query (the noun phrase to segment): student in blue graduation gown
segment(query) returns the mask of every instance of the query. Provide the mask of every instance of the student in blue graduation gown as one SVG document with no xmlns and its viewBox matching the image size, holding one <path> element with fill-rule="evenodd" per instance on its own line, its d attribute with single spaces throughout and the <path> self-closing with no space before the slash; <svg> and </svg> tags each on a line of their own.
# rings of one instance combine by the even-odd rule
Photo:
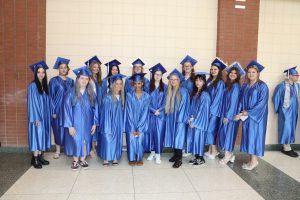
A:
<svg viewBox="0 0 300 200">
<path fill-rule="evenodd" d="M 125 126 L 127 149 L 128 159 L 131 166 L 135 165 L 142 166 L 143 164 L 143 156 L 144 150 L 143 146 L 145 133 L 147 133 L 149 125 L 149 111 L 150 103 L 151 99 L 149 94 L 144 91 L 143 92 L 144 78 L 145 73 L 139 73 L 134 75 L 129 78 L 133 81 L 134 85 L 134 91 L 126 93 L 125 116 Z"/>
<path fill-rule="evenodd" d="M 241 66 L 238 62 L 234 62 L 230 67 L 226 69 L 227 74 L 226 85 L 223 96 L 223 101 L 222 112 L 220 120 L 220 126 L 218 143 L 221 150 L 225 151 L 225 156 L 220 160 L 220 164 L 227 164 L 229 161 L 233 163 L 236 157 L 232 154 L 234 147 L 235 143 L 239 124 L 237 120 L 235 120 L 235 116 L 239 113 L 238 107 L 240 90 L 241 89 L 240 84 L 240 78 L 245 75 L 245 71 L 243 70 Z"/>
<path fill-rule="evenodd" d="M 115 59 L 105 64 L 107 67 L 107 76 L 103 79 L 102 83 L 102 87 L 103 97 L 108 93 L 112 90 L 111 89 L 112 84 L 109 78 L 109 77 L 120 73 L 119 65 L 122 64 L 117 60 Z"/>
<path fill-rule="evenodd" d="M 272 100 L 274 105 L 275 112 L 278 113 L 278 143 L 283 145 L 281 152 L 289 156 L 294 157 L 300 156 L 291 148 L 290 144 L 295 143 L 295 133 L 297 124 L 298 114 L 298 99 L 299 89 L 300 85 L 297 83 L 299 75 L 295 67 L 283 71 L 286 73 L 286 80 L 281 82 L 276 88 L 274 92 Z"/>
<path fill-rule="evenodd" d="M 162 151 L 164 138 L 165 126 L 165 98 L 167 90 L 167 86 L 163 83 L 162 78 L 163 74 L 166 73 L 166 69 L 159 63 L 148 70 L 151 72 L 150 89 L 151 102 L 150 107 L 150 122 L 148 134 L 145 139 L 148 151 L 152 151 L 147 159 L 149 162 L 155 158 L 156 165 L 161 163 L 160 155 Z"/>
<path fill-rule="evenodd" d="M 43 156 L 43 151 L 45 151 L 51 147 L 51 113 L 50 98 L 48 95 L 48 90 L 46 70 L 49 68 L 44 61 L 41 61 L 30 66 L 30 67 L 34 73 L 34 79 L 29 85 L 27 91 L 27 97 L 28 131 L 28 140 L 29 150 L 33 153 L 31 163 L 34 167 L 38 169 L 42 168 L 42 165 L 48 165 L 49 161 L 45 160 Z"/>
<path fill-rule="evenodd" d="M 195 159 L 189 161 L 190 164 L 197 165 L 201 165 L 205 163 L 205 161 L 203 157 L 207 131 L 208 126 L 209 122 L 210 104 L 211 102 L 209 94 L 205 91 L 206 89 L 206 76 L 209 73 L 201 72 L 196 72 L 194 80 L 194 87 L 190 98 L 191 100 L 191 105 L 189 114 L 188 125 L 189 126 L 187 134 L 190 136 L 188 141 L 190 144 L 188 145 L 189 149 L 188 148 L 188 153 L 195 155 Z"/>
<path fill-rule="evenodd" d="M 59 71 L 59 75 L 52 78 L 51 79 L 49 83 L 49 94 L 51 98 L 52 106 L 52 118 L 51 123 L 56 147 L 56 151 L 53 157 L 54 159 L 58 159 L 60 156 L 60 146 L 64 146 L 64 142 L 65 134 L 68 134 L 68 129 L 66 129 L 63 125 L 63 119 L 64 97 L 67 91 L 74 86 L 74 82 L 71 78 L 67 77 L 68 73 L 70 69 L 68 65 L 69 65 L 70 60 L 64 58 L 58 57 L 55 63 L 53 68 L 58 70 Z"/>
<path fill-rule="evenodd" d="M 179 168 L 182 164 L 182 151 L 185 147 L 186 127 L 188 119 L 189 111 L 189 103 L 190 98 L 188 92 L 186 88 L 180 86 L 180 82 L 184 79 L 183 75 L 176 69 L 174 69 L 167 78 L 169 79 L 167 95 L 166 96 L 166 104 L 165 108 L 166 118 L 166 123 L 165 134 L 164 147 L 169 147 L 174 149 L 174 155 L 168 160 L 173 163 L 174 161 L 173 168 Z"/>
<path fill-rule="evenodd" d="M 80 165 L 84 169 L 88 169 L 88 164 L 86 161 L 86 156 L 88 156 L 91 150 L 92 146 L 92 136 L 96 130 L 96 126 L 99 125 L 98 118 L 98 107 L 95 93 L 91 84 L 89 84 L 90 78 L 92 72 L 86 67 L 82 67 L 72 71 L 76 74 L 76 80 L 75 85 L 73 89 L 69 90 L 65 97 L 64 112 L 64 127 L 68 128 L 70 134 L 66 134 L 65 145 L 65 151 L 66 155 L 73 157 L 73 161 L 71 167 L 72 170 L 77 170 Z"/>
<path fill-rule="evenodd" d="M 143 73 L 145 63 L 139 58 L 137 58 L 132 64 L 133 68 L 132 69 L 132 75 L 136 74 L 137 73 Z M 134 90 L 134 82 L 129 78 L 127 78 L 125 82 L 125 91 L 126 93 L 135 91 Z M 144 78 L 144 82 L 143 91 L 149 93 L 149 86 L 150 82 L 145 76 Z"/>
<path fill-rule="evenodd" d="M 227 66 L 220 58 L 216 58 L 211 64 L 210 75 L 210 77 L 208 81 L 208 85 L 207 90 L 210 95 L 211 99 L 210 114 L 210 119 L 207 136 L 206 143 L 209 144 L 209 150 L 205 154 L 208 158 L 209 159 L 215 159 L 215 158 L 218 154 L 216 143 L 217 140 L 221 114 L 222 108 L 222 102 L 223 94 L 225 86 L 224 82 L 222 79 L 222 70 L 224 70 Z"/>
<path fill-rule="evenodd" d="M 180 65 L 181 63 L 182 67 L 182 73 L 184 77 L 184 79 L 181 83 L 181 87 L 185 87 L 188 91 L 190 95 L 191 94 L 193 90 L 194 85 L 193 87 L 194 70 L 194 66 L 197 62 L 197 60 L 188 55 L 181 61 Z"/>
<path fill-rule="evenodd" d="M 98 107 L 98 111 L 102 110 L 101 109 L 101 105 L 103 96 L 104 95 L 102 89 L 102 80 L 101 65 L 102 63 L 97 56 L 93 56 L 93 57 L 86 61 L 85 64 L 91 71 L 92 73 L 89 84 L 92 85 L 92 86 L 97 97 L 97 99 L 96 99 Z M 100 128 L 98 125 L 95 132 L 93 135 L 92 149 L 91 150 L 90 155 L 92 158 L 96 157 L 96 149 Z"/>
<path fill-rule="evenodd" d="M 110 81 L 112 82 L 112 88 L 111 92 L 104 97 L 102 107 L 101 118 L 100 116 L 101 131 L 98 138 L 98 144 L 97 148 L 98 156 L 104 161 L 102 166 L 109 166 L 109 161 L 112 161 L 112 166 L 118 165 L 118 160 L 122 159 L 121 158 L 122 152 L 123 137 L 124 128 L 123 124 L 124 114 L 124 103 L 125 105 L 124 97 L 123 80 L 122 80 L 125 76 L 121 74 L 117 74 L 110 77 Z"/>
<path fill-rule="evenodd" d="M 244 163 L 242 166 L 243 169 L 250 170 L 254 169 L 258 164 L 258 156 L 263 156 L 265 147 L 265 140 L 267 124 L 268 110 L 268 103 L 269 91 L 268 86 L 264 82 L 259 79 L 259 73 L 265 68 L 260 64 L 253 60 L 248 64 L 246 68 L 247 78 L 246 83 L 242 86 L 239 106 L 240 114 L 236 116 L 236 120 L 240 118 L 243 122 L 242 131 L 241 152 L 245 152 L 250 155 L 250 159 L 248 163 Z"/>
</svg>

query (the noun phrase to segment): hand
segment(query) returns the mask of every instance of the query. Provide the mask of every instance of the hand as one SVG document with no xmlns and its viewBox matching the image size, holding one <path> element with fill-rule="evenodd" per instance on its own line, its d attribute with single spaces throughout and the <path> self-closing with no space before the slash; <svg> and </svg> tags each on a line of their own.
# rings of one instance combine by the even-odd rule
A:
<svg viewBox="0 0 300 200">
<path fill-rule="evenodd" d="M 36 120 L 35 122 L 34 120 L 34 125 L 38 127 L 42 126 L 41 125 L 41 122 Z"/>
<path fill-rule="evenodd" d="M 155 111 L 154 115 L 159 116 L 160 115 L 160 111 L 156 110 L 158 111 Z"/>
<path fill-rule="evenodd" d="M 240 120 L 240 115 L 236 115 L 234 118 L 235 122 L 236 121 Z"/>
<path fill-rule="evenodd" d="M 248 113 L 245 111 L 243 111 L 241 112 L 242 116 L 248 116 Z"/>
<path fill-rule="evenodd" d="M 229 122 L 228 118 L 223 118 L 223 123 L 226 124 Z"/>
<path fill-rule="evenodd" d="M 73 127 L 69 127 L 69 134 L 73 137 L 74 137 L 76 133 L 76 129 Z"/>
<path fill-rule="evenodd" d="M 96 125 L 93 125 L 91 131 L 92 136 L 95 132 L 96 130 Z"/>
<path fill-rule="evenodd" d="M 52 118 L 56 119 L 58 117 L 56 116 L 58 115 L 54 114 L 53 113 Z"/>
</svg>

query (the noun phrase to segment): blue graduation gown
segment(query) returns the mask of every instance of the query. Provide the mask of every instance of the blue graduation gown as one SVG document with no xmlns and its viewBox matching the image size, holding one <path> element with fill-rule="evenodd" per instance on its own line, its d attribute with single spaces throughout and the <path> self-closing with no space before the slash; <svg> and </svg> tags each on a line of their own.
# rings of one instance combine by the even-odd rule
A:
<svg viewBox="0 0 300 200">
<path fill-rule="evenodd" d="M 149 130 L 147 134 L 145 136 L 145 142 L 144 147 L 146 151 L 155 151 L 159 155 L 162 151 L 164 138 L 165 126 L 165 100 L 167 89 L 167 87 L 164 83 L 164 91 L 159 91 L 159 88 L 157 88 L 150 93 L 151 98 L 150 109 L 150 121 Z M 160 113 L 159 117 L 155 115 L 154 114 L 158 109 Z"/>
<path fill-rule="evenodd" d="M 234 83 L 231 89 L 229 90 L 225 89 L 224 91 L 223 100 L 223 106 L 220 121 L 219 137 L 218 142 L 220 149 L 231 152 L 233 151 L 237 134 L 239 122 L 234 120 L 235 116 L 240 113 L 239 106 L 238 107 L 239 101 L 239 97 L 241 88 L 239 84 L 240 83 Z M 226 124 L 224 124 L 223 121 L 224 118 L 226 118 L 230 121 Z"/>
<path fill-rule="evenodd" d="M 264 82 L 260 81 L 255 83 L 251 88 L 249 84 L 244 84 L 241 91 L 239 110 L 241 111 L 245 110 L 248 114 L 248 118 L 243 122 L 242 131 L 242 136 L 241 151 L 252 155 L 263 156 L 265 147 L 265 138 L 267 125 L 268 109 L 268 104 L 269 90 L 267 86 Z"/>
<path fill-rule="evenodd" d="M 181 82 L 181 87 L 183 87 L 187 89 L 189 93 L 190 96 L 193 90 L 193 87 L 194 85 L 192 80 L 191 77 Z"/>
<path fill-rule="evenodd" d="M 175 112 L 166 114 L 166 123 L 165 134 L 164 147 L 169 147 L 177 149 L 183 149 L 185 144 L 186 131 L 187 129 L 186 127 L 188 119 L 189 111 L 190 98 L 188 92 L 186 88 L 181 87 L 180 90 L 181 99 L 178 107 L 177 103 L 178 101 L 176 96 L 175 95 L 174 111 Z"/>
<path fill-rule="evenodd" d="M 65 134 L 69 133 L 68 132 L 68 128 L 67 130 L 63 125 L 63 108 L 64 102 L 63 100 L 65 95 L 68 90 L 74 86 L 74 81 L 70 78 L 66 77 L 68 78 L 65 80 L 58 76 L 56 76 L 51 79 L 49 83 L 49 92 L 52 104 L 52 113 L 57 115 L 56 119 L 52 118 L 51 123 L 54 136 L 55 144 L 59 145 L 64 146 L 64 142 Z"/>
<path fill-rule="evenodd" d="M 134 92 L 134 88 L 131 83 L 131 79 L 127 78 L 125 82 L 125 84 L 124 89 L 126 93 L 131 92 L 129 93 Z M 147 92 L 148 94 L 149 92 L 150 82 L 145 76 L 144 78 L 144 82 L 143 91 Z"/>
<path fill-rule="evenodd" d="M 73 138 L 68 132 L 65 139 L 65 152 L 67 156 L 84 157 L 84 145 L 86 145 L 86 155 L 89 155 L 90 151 L 91 151 L 92 139 L 91 129 L 93 125 L 99 125 L 98 120 L 98 109 L 97 100 L 94 100 L 94 105 L 91 104 L 87 90 L 85 90 L 82 96 L 74 100 L 75 94 L 74 89 L 70 89 L 67 93 L 65 97 L 64 112 L 64 127 L 68 128 L 73 126 L 77 132 Z"/>
<path fill-rule="evenodd" d="M 102 98 L 104 98 L 104 96 L 110 92 L 110 89 L 108 89 L 108 81 L 109 81 L 108 77 L 106 77 L 102 80 L 102 84 L 101 89 L 103 95 Z"/>
<path fill-rule="evenodd" d="M 210 119 L 207 136 L 206 143 L 212 145 L 216 145 L 216 141 L 219 128 L 219 125 L 222 108 L 223 93 L 224 91 L 225 85 L 223 80 L 219 80 L 219 81 L 216 87 L 215 88 L 210 80 L 208 83 L 208 85 L 207 90 L 210 95 L 211 99 L 210 114 Z"/>
<path fill-rule="evenodd" d="M 50 98 L 44 91 L 43 94 L 39 94 L 37 87 L 35 82 L 31 82 L 28 87 L 27 92 L 27 103 L 28 125 L 28 143 L 30 151 L 45 151 L 51 147 L 51 114 Z M 35 126 L 33 122 L 40 121 L 40 126 Z"/>
<path fill-rule="evenodd" d="M 100 125 L 101 123 L 100 133 L 98 137 L 98 141 L 97 150 L 98 155 L 101 159 L 110 161 L 115 160 L 121 160 L 123 138 L 122 136 L 124 131 L 123 122 L 124 111 L 122 105 L 121 99 L 116 99 L 116 106 L 114 103 L 112 95 L 106 95 L 103 100 L 101 115 L 101 120 Z"/>
<path fill-rule="evenodd" d="M 100 130 L 101 122 L 100 124 L 101 112 L 100 114 L 102 104 L 102 100 L 105 95 L 105 93 L 104 93 L 102 85 L 103 85 L 103 81 L 101 86 L 97 83 L 95 83 L 95 91 L 96 95 L 97 99 L 96 97 L 98 107 L 98 111 L 100 116 L 99 117 L 99 126 L 97 126 L 95 134 L 93 136 L 93 142 L 98 141 L 98 135 L 100 134 Z"/>
<path fill-rule="evenodd" d="M 299 85 L 298 83 L 290 84 L 290 105 L 287 109 L 283 107 L 285 92 L 285 81 L 282 81 L 276 88 L 274 92 L 272 100 L 273 100 L 274 108 L 276 113 L 278 113 L 278 143 L 281 144 L 290 144 L 295 142 L 295 133 L 297 124 L 298 112 L 298 96 L 297 91 L 295 87 L 298 87 L 298 92 L 300 89 L 299 90 Z"/>
<path fill-rule="evenodd" d="M 125 116 L 125 127 L 127 147 L 128 160 L 131 161 L 142 160 L 143 156 L 144 149 L 143 145 L 144 139 L 144 134 L 148 131 L 149 121 L 149 108 L 151 99 L 149 94 L 144 91 L 139 99 L 138 99 L 135 92 L 128 92 L 126 97 Z M 135 130 L 141 134 L 137 137 L 134 137 L 132 134 Z"/>
<path fill-rule="evenodd" d="M 196 96 L 193 97 L 189 115 L 190 119 L 190 121 L 192 117 L 192 121 L 191 123 L 193 127 L 193 128 L 188 127 L 188 131 L 187 134 L 189 139 L 187 141 L 188 151 L 186 152 L 191 153 L 194 155 L 198 154 L 199 156 L 203 156 L 204 154 L 204 150 L 209 119 L 210 107 L 211 102 L 209 94 L 207 92 L 203 91 L 200 97 Z"/>
</svg>

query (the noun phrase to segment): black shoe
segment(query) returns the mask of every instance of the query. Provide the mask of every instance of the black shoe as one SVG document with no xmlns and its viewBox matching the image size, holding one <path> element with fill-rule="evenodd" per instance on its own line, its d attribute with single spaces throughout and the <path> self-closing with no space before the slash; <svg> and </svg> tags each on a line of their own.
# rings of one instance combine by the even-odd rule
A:
<svg viewBox="0 0 300 200">
<path fill-rule="evenodd" d="M 79 164 L 83 169 L 88 169 L 88 163 L 85 161 L 80 161 Z"/>
<path fill-rule="evenodd" d="M 299 156 L 298 153 L 293 150 L 291 150 L 293 155 L 295 156 L 293 157 L 298 157 Z"/>
<path fill-rule="evenodd" d="M 40 169 L 42 168 L 42 165 L 39 161 L 38 157 L 34 157 L 33 155 L 33 158 L 31 162 L 31 166 L 32 165 L 35 167 L 33 168 Z"/>
<path fill-rule="evenodd" d="M 175 162 L 176 160 L 176 156 L 175 155 L 173 156 L 169 159 L 169 162 Z"/>
<path fill-rule="evenodd" d="M 198 161 L 197 160 L 196 158 L 191 160 L 190 159 L 189 164 L 193 164 Z"/>
<path fill-rule="evenodd" d="M 77 161 L 73 161 L 71 167 L 72 170 L 74 171 L 78 170 L 79 166 L 79 163 Z"/>
<path fill-rule="evenodd" d="M 178 168 L 182 165 L 182 161 L 180 160 L 176 160 L 172 167 L 174 168 Z"/>
<path fill-rule="evenodd" d="M 281 151 L 282 153 L 291 157 L 298 157 L 299 155 L 295 152 L 292 150 L 288 151 L 284 151 L 283 148 Z"/>
<path fill-rule="evenodd" d="M 205 163 L 205 161 L 203 157 L 201 157 L 195 160 L 197 161 L 192 164 L 194 165 L 201 165 Z"/>
<path fill-rule="evenodd" d="M 39 154 L 41 155 L 38 155 L 38 159 L 41 164 L 44 165 L 48 165 L 51 163 L 49 161 L 45 160 L 43 154 Z"/>
</svg>

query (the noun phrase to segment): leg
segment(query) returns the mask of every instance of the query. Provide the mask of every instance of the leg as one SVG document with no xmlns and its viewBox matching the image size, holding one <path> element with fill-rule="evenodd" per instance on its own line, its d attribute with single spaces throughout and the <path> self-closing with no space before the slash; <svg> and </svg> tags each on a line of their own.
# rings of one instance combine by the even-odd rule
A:
<svg viewBox="0 0 300 200">
<path fill-rule="evenodd" d="M 56 151 L 53 157 L 54 159 L 58 159 L 60 156 L 60 145 L 57 145 L 56 143 Z"/>
<path fill-rule="evenodd" d="M 35 166 L 34 167 L 34 168 L 39 169 L 40 169 L 42 168 L 42 164 L 40 163 L 38 158 L 39 152 L 40 151 L 33 151 L 33 156 L 31 161 L 31 165 Z"/>
</svg>

